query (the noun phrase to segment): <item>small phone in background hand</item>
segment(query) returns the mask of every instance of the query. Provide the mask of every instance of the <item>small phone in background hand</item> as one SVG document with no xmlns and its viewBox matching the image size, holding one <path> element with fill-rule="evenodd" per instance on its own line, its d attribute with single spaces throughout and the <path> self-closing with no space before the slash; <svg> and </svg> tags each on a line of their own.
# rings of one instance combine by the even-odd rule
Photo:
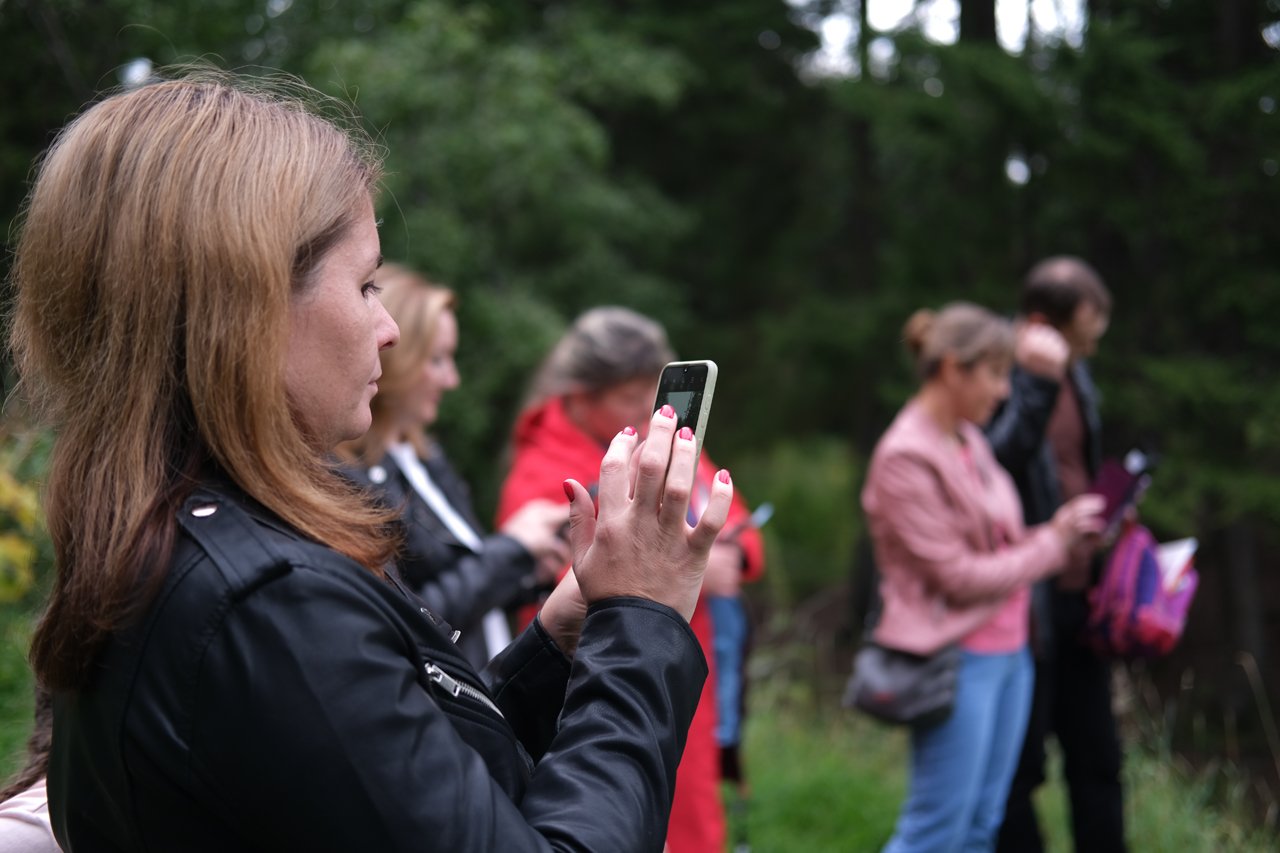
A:
<svg viewBox="0 0 1280 853">
<path fill-rule="evenodd" d="M 1102 496 L 1105 503 L 1102 513 L 1105 524 L 1103 536 L 1104 541 L 1114 538 L 1127 511 L 1136 505 L 1151 480 L 1150 473 L 1154 466 L 1153 461 L 1149 456 L 1137 450 L 1131 450 L 1122 461 L 1114 459 L 1105 459 L 1088 491 Z"/>
<path fill-rule="evenodd" d="M 677 430 L 688 425 L 694 433 L 696 454 L 700 454 L 713 397 L 718 369 L 714 362 L 707 360 L 668 363 L 663 369 L 660 375 L 653 411 L 657 411 L 664 405 L 671 405 L 675 411 L 677 420 Z"/>
</svg>

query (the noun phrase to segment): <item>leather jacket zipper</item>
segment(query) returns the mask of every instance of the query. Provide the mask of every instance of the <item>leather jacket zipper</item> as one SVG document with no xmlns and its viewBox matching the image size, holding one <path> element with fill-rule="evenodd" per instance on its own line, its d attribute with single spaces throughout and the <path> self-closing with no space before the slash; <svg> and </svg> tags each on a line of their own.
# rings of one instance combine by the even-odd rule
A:
<svg viewBox="0 0 1280 853">
<path fill-rule="evenodd" d="M 431 681 L 441 687 L 456 698 L 461 694 L 481 703 L 491 710 L 500 717 L 505 719 L 505 717 L 497 706 L 482 692 L 461 681 L 450 676 L 446 671 L 428 660 L 425 665 L 426 674 Z"/>
</svg>

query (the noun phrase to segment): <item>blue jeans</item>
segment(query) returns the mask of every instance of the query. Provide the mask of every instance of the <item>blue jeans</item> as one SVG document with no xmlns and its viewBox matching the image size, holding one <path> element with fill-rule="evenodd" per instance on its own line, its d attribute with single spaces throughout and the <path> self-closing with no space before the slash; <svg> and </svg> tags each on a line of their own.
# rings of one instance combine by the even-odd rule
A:
<svg viewBox="0 0 1280 853">
<path fill-rule="evenodd" d="M 717 724 L 716 735 L 720 747 L 736 746 L 741 741 L 742 669 L 749 628 L 745 608 L 739 597 L 709 596 L 707 600 L 713 631 L 713 647 L 716 671 Z"/>
<path fill-rule="evenodd" d="M 911 774 L 909 792 L 892 837 L 884 849 L 885 853 L 945 853 L 949 851 L 989 851 L 994 849 L 996 835 L 1002 820 L 1005 801 L 1022 745 L 1032 697 L 1034 673 L 1030 652 L 1025 648 L 1015 653 L 987 655 L 964 651 L 960 666 L 955 704 L 951 718 L 936 726 L 912 731 Z"/>
</svg>

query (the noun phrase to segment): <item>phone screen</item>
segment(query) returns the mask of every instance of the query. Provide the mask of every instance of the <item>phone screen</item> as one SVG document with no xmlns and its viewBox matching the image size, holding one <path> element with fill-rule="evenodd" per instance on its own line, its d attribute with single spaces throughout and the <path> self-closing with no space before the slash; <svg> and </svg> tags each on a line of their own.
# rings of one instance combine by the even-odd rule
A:
<svg viewBox="0 0 1280 853">
<path fill-rule="evenodd" d="M 688 362 L 675 362 L 665 366 L 660 376 L 657 396 L 654 405 L 654 412 L 664 405 L 670 405 L 675 411 L 678 429 L 686 426 L 693 430 L 697 446 L 700 451 L 714 388 L 717 371 L 715 363 L 710 361 L 692 361 Z"/>
<path fill-rule="evenodd" d="M 679 428 L 690 424 L 690 417 L 695 402 L 700 402 L 700 393 L 696 391 L 672 391 L 666 397 L 666 403 L 672 406 L 676 413 Z"/>
</svg>

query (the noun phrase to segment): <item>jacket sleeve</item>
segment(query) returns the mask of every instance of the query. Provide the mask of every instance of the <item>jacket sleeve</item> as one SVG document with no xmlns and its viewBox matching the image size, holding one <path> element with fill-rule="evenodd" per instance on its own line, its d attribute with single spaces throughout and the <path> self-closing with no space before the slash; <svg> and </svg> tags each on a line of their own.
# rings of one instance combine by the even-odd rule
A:
<svg viewBox="0 0 1280 853">
<path fill-rule="evenodd" d="M 571 662 L 550 637 L 536 617 L 530 626 L 488 664 L 482 674 L 490 691 L 524 747 L 535 760 L 540 760 L 556 733 L 570 674 Z"/>
<path fill-rule="evenodd" d="M 526 579 L 531 579 L 534 566 L 533 556 L 516 539 L 500 534 L 484 537 L 482 550 L 477 553 L 436 540 L 425 530 L 413 530 L 397 562 L 403 581 L 435 612 L 457 627 L 475 626 L 490 609 L 507 607 L 524 599 L 526 591 Z"/>
<path fill-rule="evenodd" d="M 535 566 L 534 558 L 523 545 L 511 537 L 500 534 L 485 535 L 479 552 L 469 550 L 444 531 L 445 524 L 424 500 L 408 485 L 403 509 L 406 538 L 397 562 L 402 578 L 433 610 L 457 627 L 465 629 L 476 626 L 486 612 L 511 606 L 526 599 Z M 432 479 L 452 508 L 477 532 L 484 532 L 473 512 L 469 487 L 453 467 L 439 445 L 433 445 L 432 453 L 424 463 Z"/>
<path fill-rule="evenodd" d="M 1048 524 L 1028 529 L 1025 537 L 994 552 L 973 548 L 964 525 L 967 519 L 951 506 L 942 492 L 936 473 L 927 461 L 912 453 L 890 453 L 877 460 L 869 481 L 869 496 L 876 509 L 873 522 L 904 551 L 904 568 L 921 573 L 927 581 L 955 604 L 964 605 L 1005 596 L 1020 586 L 1052 574 L 1064 565 L 1067 553 L 1059 535 Z"/>
<path fill-rule="evenodd" d="M 494 851 L 570 850 L 661 851 L 678 757 L 707 669 L 696 640 L 674 610 L 617 599 L 597 605 L 588 616 L 574 661 L 561 727 L 530 780 L 521 803 L 513 802 L 493 779 L 482 757 L 464 740 L 415 663 L 401 625 L 338 578 L 297 569 L 232 605 L 209 644 L 196 679 L 190 770 L 197 796 L 218 806 L 222 818 L 257 848 L 320 851 Z M 494 737 L 511 736 L 499 721 L 477 711 L 478 725 L 492 726 Z"/>
<path fill-rule="evenodd" d="M 1011 377 L 1010 394 L 984 429 L 997 459 L 1007 471 L 1016 472 L 1025 470 L 1043 444 L 1048 422 L 1056 403 L 1060 385 L 1059 381 L 1039 376 L 1015 367 Z"/>
</svg>

